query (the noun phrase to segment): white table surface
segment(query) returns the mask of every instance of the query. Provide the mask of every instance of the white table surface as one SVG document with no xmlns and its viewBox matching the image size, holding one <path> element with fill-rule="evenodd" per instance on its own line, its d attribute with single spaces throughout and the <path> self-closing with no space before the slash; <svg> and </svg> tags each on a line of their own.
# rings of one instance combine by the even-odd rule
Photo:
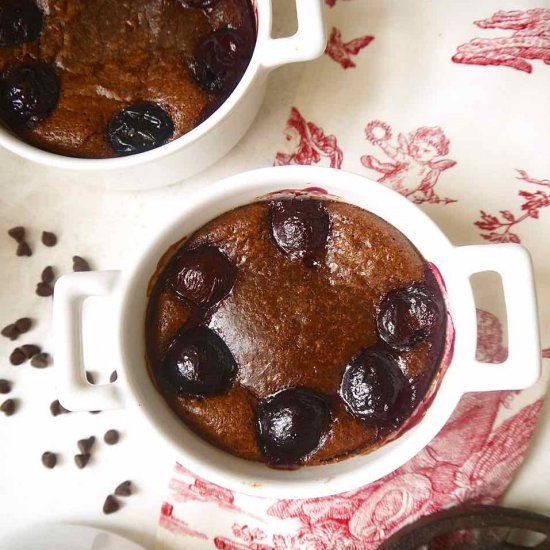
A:
<svg viewBox="0 0 550 550">
<path fill-rule="evenodd" d="M 272 165 L 275 146 L 266 147 L 273 132 L 272 145 L 280 140 L 302 68 L 297 66 L 281 69 L 272 75 L 268 93 L 262 112 L 245 138 L 230 155 L 200 176 L 169 188 L 138 193 L 116 192 L 81 186 L 77 181 L 66 181 L 62 175 L 42 168 L 0 151 L 0 320 L 1 326 L 27 315 L 37 321 L 32 331 L 15 342 L 0 338 L 0 377 L 15 381 L 12 397 L 22 400 L 18 411 L 13 417 L 0 416 L 0 533 L 31 526 L 35 521 L 72 522 L 108 529 L 126 536 L 148 548 L 153 548 L 159 511 L 175 459 L 154 438 L 145 433 L 135 418 L 125 411 L 106 412 L 96 415 L 81 413 L 52 417 L 48 406 L 56 397 L 54 367 L 39 371 L 27 365 L 12 367 L 7 359 L 13 347 L 25 343 L 36 343 L 51 352 L 51 299 L 37 297 L 33 291 L 45 265 L 54 265 L 58 274 L 71 271 L 71 257 L 76 254 L 88 258 L 94 269 L 124 269 L 140 251 L 140 243 L 160 228 L 192 191 L 241 170 Z M 550 407 L 547 402 L 526 461 L 506 496 L 505 504 L 550 513 L 550 470 L 547 465 L 550 454 Z M 122 481 L 127 479 L 135 483 L 137 491 L 118 513 L 106 517 L 101 511 L 104 499 Z M 78 470 L 73 461 L 77 440 L 94 434 L 97 439 L 92 461 L 84 470 Z M 15 256 L 15 243 L 5 232 L 15 224 L 28 227 L 28 239 L 34 253 L 29 259 Z M 92 371 L 101 370 L 105 380 L 116 366 L 97 347 Z M 48 450 L 59 452 L 63 457 L 53 471 L 41 466 L 41 453 Z M 119 429 L 122 435 L 119 445 L 109 447 L 102 442 L 102 434 L 109 428 Z M 47 248 L 39 243 L 42 230 L 52 230 L 60 237 L 57 247 Z"/>
</svg>

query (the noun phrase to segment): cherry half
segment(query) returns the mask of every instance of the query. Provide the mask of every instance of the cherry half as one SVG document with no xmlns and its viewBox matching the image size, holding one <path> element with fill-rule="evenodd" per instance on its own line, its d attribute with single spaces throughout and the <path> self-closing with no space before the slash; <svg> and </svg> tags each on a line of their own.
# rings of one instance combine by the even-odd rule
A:
<svg viewBox="0 0 550 550">
<path fill-rule="evenodd" d="M 41 11 L 34 0 L 3 0 L 0 3 L 0 48 L 14 47 L 23 43 L 35 41 L 39 36 L 42 30 L 43 24 L 43 15 Z"/>
<path fill-rule="evenodd" d="M 225 343 L 217 334 L 207 327 L 201 326 L 181 331 L 174 339 L 161 365 L 164 380 L 171 388 L 175 388 L 179 394 L 203 397 L 223 395 L 230 389 L 237 367 L 234 357 Z"/>
<path fill-rule="evenodd" d="M 390 353 L 375 347 L 366 349 L 354 357 L 346 368 L 340 386 L 340 395 L 350 411 L 354 416 L 362 420 L 371 420 L 381 427 L 394 427 L 400 423 L 412 407 L 412 393 L 410 385 L 396 361 Z"/>
<path fill-rule="evenodd" d="M 271 464 L 282 465 L 291 465 L 296 464 L 317 448 L 330 423 L 331 419 L 329 404 L 324 396 L 306 388 L 293 388 L 281 391 L 268 397 L 261 402 L 257 411 L 257 434 L 260 447 L 263 453 Z"/>
<path fill-rule="evenodd" d="M 110 120 L 107 131 L 108 140 L 115 152 L 121 155 L 131 155 L 150 150 L 165 144 L 172 136 L 175 129 L 172 120 L 167 112 L 157 104 L 150 102 L 143 102 L 123 108 Z"/>
<path fill-rule="evenodd" d="M 59 79 L 55 70 L 51 65 L 40 62 L 27 62 L 10 66 L 0 74 L 0 116 L 7 124 L 20 128 L 29 128 L 50 116 L 57 105 L 60 91 Z"/>
<path fill-rule="evenodd" d="M 410 349 L 420 342 L 426 341 L 434 329 L 441 320 L 441 310 L 434 296 L 424 283 L 414 283 L 407 287 L 389 292 L 382 302 L 377 317 L 377 325 L 380 336 L 384 342 L 394 349 L 400 351 L 405 351 Z"/>
<path fill-rule="evenodd" d="M 236 268 L 220 250 L 212 246 L 202 246 L 202 247 L 186 251 L 174 261 L 174 273 L 170 280 L 172 288 L 180 296 L 203 308 L 208 308 L 219 302 L 229 294 L 235 283 L 237 272 Z"/>
<path fill-rule="evenodd" d="M 316 257 L 325 247 L 328 236 L 330 223 L 328 213 L 321 201 L 300 197 L 290 198 L 291 199 L 275 200 L 270 203 L 270 223 L 272 235 L 278 247 L 288 256 L 292 259 L 303 259 L 308 266 L 317 265 Z"/>
<path fill-rule="evenodd" d="M 231 28 L 224 28 L 213 32 L 201 39 L 196 46 L 194 52 L 194 58 L 190 65 L 191 74 L 200 87 L 207 92 L 215 94 L 231 92 L 235 88 L 246 69 L 252 55 L 253 44 L 243 33 Z"/>
</svg>

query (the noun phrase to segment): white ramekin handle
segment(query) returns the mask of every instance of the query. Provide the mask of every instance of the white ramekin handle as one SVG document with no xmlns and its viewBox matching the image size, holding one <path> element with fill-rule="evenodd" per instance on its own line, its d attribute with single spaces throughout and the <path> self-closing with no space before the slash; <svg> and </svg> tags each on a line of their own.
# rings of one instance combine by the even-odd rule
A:
<svg viewBox="0 0 550 550">
<path fill-rule="evenodd" d="M 311 60 L 321 56 L 326 47 L 327 38 L 323 12 L 323 0 L 296 0 L 298 30 L 293 36 L 281 38 L 269 38 L 265 46 L 263 57 L 261 63 L 265 68 L 272 69 L 286 64 Z"/>
<path fill-rule="evenodd" d="M 508 335 L 508 357 L 505 362 L 497 364 L 482 363 L 473 359 L 471 364 L 459 366 L 468 370 L 464 377 L 465 383 L 464 392 L 506 390 L 517 390 L 526 388 L 534 384 L 541 376 L 541 353 L 536 296 L 532 264 L 529 252 L 524 247 L 514 244 L 497 244 L 456 247 L 457 264 L 466 271 L 466 275 L 488 271 L 497 273 L 501 276 L 507 313 Z"/>
<path fill-rule="evenodd" d="M 99 385 L 92 385 L 86 380 L 82 341 L 82 306 L 85 299 L 94 296 L 111 296 L 117 289 L 121 271 L 104 271 L 102 272 L 81 272 L 65 275 L 56 282 L 53 305 L 54 339 L 54 356 L 58 379 L 58 398 L 63 406 L 72 411 L 89 411 L 122 408 L 124 404 L 118 388 L 114 383 Z"/>
</svg>

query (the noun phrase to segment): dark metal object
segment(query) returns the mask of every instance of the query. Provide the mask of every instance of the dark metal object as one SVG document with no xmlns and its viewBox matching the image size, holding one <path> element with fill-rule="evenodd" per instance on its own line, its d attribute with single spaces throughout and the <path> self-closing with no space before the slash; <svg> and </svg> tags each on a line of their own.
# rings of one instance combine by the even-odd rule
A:
<svg viewBox="0 0 550 550">
<path fill-rule="evenodd" d="M 539 550 L 550 550 L 550 518 L 539 514 L 522 510 L 492 506 L 477 506 L 473 507 L 457 507 L 424 517 L 398 531 L 381 545 L 377 550 Z"/>
</svg>

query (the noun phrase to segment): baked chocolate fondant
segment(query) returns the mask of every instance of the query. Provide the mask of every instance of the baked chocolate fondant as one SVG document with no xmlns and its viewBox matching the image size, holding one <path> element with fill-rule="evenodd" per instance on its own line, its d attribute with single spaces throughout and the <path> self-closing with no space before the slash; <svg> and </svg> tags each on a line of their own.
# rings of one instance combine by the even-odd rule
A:
<svg viewBox="0 0 550 550">
<path fill-rule="evenodd" d="M 423 399 L 434 378 L 445 348 L 447 313 L 441 288 L 432 268 L 402 233 L 380 218 L 360 208 L 318 195 L 282 195 L 243 206 L 221 215 L 178 244 L 164 256 L 153 279 L 146 328 L 149 370 L 157 387 L 176 414 L 201 437 L 236 456 L 283 468 L 327 463 L 372 450 L 397 435 Z"/>
<path fill-rule="evenodd" d="M 51 152 L 74 157 L 103 158 L 133 154 L 152 149 L 181 136 L 195 127 L 224 102 L 241 79 L 252 55 L 256 37 L 254 14 L 249 0 L 36 0 L 1 0 L 0 5 L 0 120 L 28 143 Z"/>
</svg>

